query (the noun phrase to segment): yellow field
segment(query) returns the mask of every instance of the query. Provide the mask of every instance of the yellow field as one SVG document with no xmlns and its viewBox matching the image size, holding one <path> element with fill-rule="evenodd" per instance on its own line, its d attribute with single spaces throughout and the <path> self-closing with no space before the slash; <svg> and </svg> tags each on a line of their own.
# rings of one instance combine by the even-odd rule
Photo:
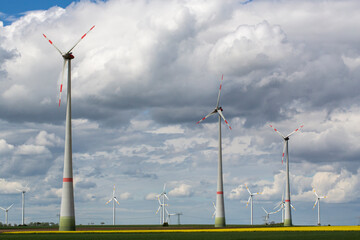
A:
<svg viewBox="0 0 360 240">
<path fill-rule="evenodd" d="M 360 226 L 310 226 L 308 227 L 278 227 L 256 228 L 232 228 L 210 229 L 164 229 L 158 230 L 160 229 L 148 230 L 99 230 L 77 231 L 68 231 L 70 232 L 62 231 L 24 231 L 4 232 L 4 234 L 29 234 L 34 233 L 38 234 L 47 233 L 73 233 L 71 234 L 78 233 L 173 233 L 180 233 L 185 232 L 183 233 L 189 232 L 187 233 L 196 232 L 298 232 L 327 231 L 360 231 Z"/>
</svg>

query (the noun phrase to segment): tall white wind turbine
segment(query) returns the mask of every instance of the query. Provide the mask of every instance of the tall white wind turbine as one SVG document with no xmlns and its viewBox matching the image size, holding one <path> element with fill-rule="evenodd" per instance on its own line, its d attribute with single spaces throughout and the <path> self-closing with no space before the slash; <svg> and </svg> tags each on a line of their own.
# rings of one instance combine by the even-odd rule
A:
<svg viewBox="0 0 360 240">
<path fill-rule="evenodd" d="M 169 205 L 165 203 L 165 199 L 169 200 L 169 199 L 166 194 L 166 184 L 164 184 L 163 190 L 158 196 L 159 207 L 156 212 L 157 215 L 160 210 L 161 210 L 160 217 L 160 223 L 162 226 L 165 222 L 165 212 L 167 212 L 166 207 Z M 162 198 L 162 202 L 161 200 Z"/>
<path fill-rule="evenodd" d="M 218 172 L 217 187 L 216 208 L 215 223 L 215 227 L 224 227 L 226 226 L 225 215 L 224 202 L 223 183 L 222 162 L 222 152 L 221 123 L 221 119 L 223 119 L 230 129 L 232 129 L 231 128 L 228 122 L 225 118 L 222 112 L 223 110 L 221 106 L 219 106 L 221 89 L 222 87 L 223 76 L 222 74 L 221 81 L 216 106 L 214 110 L 197 122 L 197 124 L 201 122 L 210 116 L 216 114 L 218 115 L 219 136 L 218 153 Z"/>
<path fill-rule="evenodd" d="M 68 67 L 67 96 L 66 119 L 65 145 L 64 156 L 63 184 L 60 216 L 59 231 L 75 231 L 75 218 L 74 201 L 73 182 L 72 159 L 72 139 L 71 134 L 72 130 L 71 123 L 71 61 L 74 57 L 72 51 L 77 45 L 95 26 L 94 26 L 80 38 L 72 48 L 66 52 L 60 51 L 58 47 L 56 47 L 50 39 L 44 34 L 43 35 L 49 42 L 61 55 L 64 60 L 63 65 L 62 71 L 62 75 L 60 87 L 59 100 L 59 107 L 61 102 L 61 97 L 63 85 L 63 81 L 64 71 L 67 63 Z"/>
<path fill-rule="evenodd" d="M 251 193 L 251 192 L 247 186 L 245 183 L 245 186 L 249 194 L 250 195 L 246 205 L 247 208 L 249 204 L 250 201 L 251 203 L 251 225 L 253 225 L 253 196 L 257 195 L 262 194 L 261 192 L 253 193 Z"/>
<path fill-rule="evenodd" d="M 320 220 L 320 199 L 327 198 L 327 196 L 320 196 L 317 194 L 315 189 L 313 187 L 313 191 L 316 196 L 316 200 L 313 207 L 313 210 L 318 203 L 318 221 L 317 225 L 321 226 L 319 225 L 321 225 Z"/>
<path fill-rule="evenodd" d="M 115 210 L 116 206 L 115 202 L 119 205 L 120 205 L 115 195 L 115 184 L 113 190 L 113 195 L 111 199 L 110 200 L 106 202 L 106 204 L 111 203 L 109 202 L 113 201 L 113 225 L 115 225 Z"/>
<path fill-rule="evenodd" d="M 0 209 L 4 210 L 5 214 L 5 223 L 7 226 L 8 222 L 8 212 L 14 204 L 13 204 L 7 208 L 4 208 L 0 207 Z"/>
<path fill-rule="evenodd" d="M 286 136 L 285 136 L 281 133 L 275 128 L 271 125 L 269 126 L 274 129 L 274 131 L 280 135 L 284 141 L 284 146 L 282 156 L 282 163 L 286 152 L 286 182 L 285 201 L 285 211 L 284 222 L 284 226 L 292 226 L 291 208 L 290 195 L 290 189 L 289 170 L 289 160 L 288 145 L 289 137 L 296 132 L 301 129 L 304 125 L 302 125 Z"/>
<path fill-rule="evenodd" d="M 22 196 L 22 225 L 25 225 L 25 194 L 28 190 L 28 186 L 27 184 L 24 188 L 20 189 L 15 189 L 20 192 L 21 192 Z"/>
</svg>

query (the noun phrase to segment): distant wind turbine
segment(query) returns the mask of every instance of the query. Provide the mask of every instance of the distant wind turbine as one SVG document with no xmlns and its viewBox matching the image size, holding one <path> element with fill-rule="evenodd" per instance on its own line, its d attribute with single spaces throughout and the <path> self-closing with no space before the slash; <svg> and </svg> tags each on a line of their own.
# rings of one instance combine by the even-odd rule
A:
<svg viewBox="0 0 360 240">
<path fill-rule="evenodd" d="M 27 192 L 26 190 L 28 189 L 28 185 L 27 184 L 24 188 L 20 189 L 15 189 L 20 192 L 21 192 L 22 196 L 22 225 L 25 225 L 25 193 Z"/>
<path fill-rule="evenodd" d="M 215 223 L 215 227 L 224 227 L 226 226 L 225 215 L 224 203 L 223 182 L 222 161 L 222 148 L 221 127 L 221 119 L 223 119 L 230 129 L 232 129 L 231 128 L 228 122 L 225 118 L 222 112 L 223 110 L 221 106 L 219 106 L 221 89 L 222 87 L 223 76 L 222 74 L 221 81 L 216 106 L 214 110 L 197 122 L 197 124 L 201 122 L 210 116 L 216 114 L 218 115 L 219 137 L 219 144 L 218 149 L 219 147 L 218 156 L 218 172 L 217 189 L 216 208 Z"/>
<path fill-rule="evenodd" d="M 313 207 L 313 210 L 318 203 L 318 223 L 316 223 L 320 226 L 321 225 L 320 220 L 320 199 L 327 198 L 327 196 L 319 196 L 316 192 L 314 188 L 313 187 L 313 191 L 316 196 L 316 200 Z"/>
<path fill-rule="evenodd" d="M 115 185 L 114 183 L 113 194 L 112 198 L 108 201 L 105 203 L 107 204 L 111 202 L 112 200 L 113 202 L 113 225 L 115 225 L 115 210 L 116 206 L 115 202 L 119 205 L 120 205 L 115 195 Z"/>
<path fill-rule="evenodd" d="M 281 210 L 280 207 L 277 211 L 271 212 L 267 212 L 263 206 L 262 208 L 266 214 L 265 219 L 266 224 L 268 224 L 269 216 L 272 214 L 274 214 L 280 211 Z"/>
<path fill-rule="evenodd" d="M 72 48 L 66 52 L 60 51 L 58 47 L 56 47 L 50 39 L 44 34 L 43 35 L 49 42 L 61 55 L 64 60 L 63 65 L 62 71 L 62 75 L 60 87 L 59 100 L 59 107 L 61 102 L 61 97 L 63 85 L 64 71 L 67 63 L 68 65 L 67 97 L 66 118 L 65 148 L 64 153 L 64 163 L 63 180 L 63 184 L 61 206 L 60 214 L 59 231 L 76 231 L 75 222 L 74 197 L 73 184 L 72 157 L 72 140 L 71 133 L 72 129 L 71 124 L 71 61 L 74 57 L 72 51 L 77 45 L 95 26 L 94 26 L 80 38 Z"/>
<path fill-rule="evenodd" d="M 285 209 L 284 226 L 292 226 L 291 208 L 290 195 L 290 188 L 289 169 L 289 160 L 288 145 L 289 137 L 303 127 L 303 125 L 302 125 L 286 136 L 285 136 L 281 133 L 275 128 L 271 125 L 269 126 L 274 129 L 274 131 L 280 135 L 284 141 L 284 146 L 282 156 L 282 163 L 286 152 L 286 182 L 285 201 Z"/>
<path fill-rule="evenodd" d="M 159 203 L 159 207 L 156 212 L 157 215 L 160 210 L 161 210 L 160 219 L 160 223 L 162 226 L 165 222 L 165 212 L 169 213 L 168 212 L 166 208 L 166 206 L 168 206 L 169 205 L 165 203 L 165 197 L 168 201 L 169 199 L 166 194 L 166 184 L 164 184 L 163 191 L 159 194 L 157 198 Z M 162 198 L 162 202 L 161 200 Z"/>
<path fill-rule="evenodd" d="M 5 223 L 7 226 L 8 222 L 8 212 L 14 204 L 13 204 L 7 208 L 4 208 L 0 207 L 0 209 L 4 210 L 5 212 Z"/>
<path fill-rule="evenodd" d="M 245 183 L 245 186 L 249 194 L 250 195 L 246 205 L 246 207 L 248 207 L 250 200 L 251 202 L 251 225 L 253 225 L 253 196 L 257 195 L 262 194 L 261 192 L 253 193 L 251 193 L 251 192 Z"/>
</svg>

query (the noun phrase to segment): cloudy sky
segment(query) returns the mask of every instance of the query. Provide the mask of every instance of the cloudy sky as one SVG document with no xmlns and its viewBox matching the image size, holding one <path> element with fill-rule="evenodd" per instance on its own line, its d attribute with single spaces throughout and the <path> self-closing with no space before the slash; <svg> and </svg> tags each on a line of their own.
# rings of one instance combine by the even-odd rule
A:
<svg viewBox="0 0 360 240">
<path fill-rule="evenodd" d="M 250 190 L 264 192 L 254 200 L 254 224 L 264 223 L 262 206 L 270 211 L 282 197 L 285 165 L 281 165 L 282 140 L 268 125 L 273 124 L 285 135 L 304 123 L 302 131 L 294 134 L 289 143 L 292 203 L 297 208 L 293 215 L 293 224 L 317 224 L 317 212 L 311 208 L 315 200 L 312 187 L 321 195 L 329 196 L 322 203 L 322 223 L 336 225 L 358 224 L 360 207 L 360 147 L 359 143 L 360 101 L 360 43 L 360 2 L 355 0 L 340 1 L 294 1 L 272 0 L 236 1 L 218 0 L 206 1 L 192 0 L 162 1 L 158 0 L 54 1 L 5 1 L 0 10 L 0 207 L 15 206 L 9 212 L 9 222 L 21 224 L 21 195 L 16 189 L 26 188 L 26 221 L 58 221 L 61 194 L 65 125 L 66 93 L 62 97 L 62 105 L 58 108 L 58 95 L 62 64 L 62 56 L 42 37 L 43 32 L 63 51 L 67 51 L 92 26 L 97 25 L 73 51 L 72 76 L 73 154 L 76 218 L 77 224 L 100 223 L 112 224 L 112 208 L 106 202 L 111 196 L 114 183 L 121 203 L 117 210 L 118 224 L 157 224 L 160 218 L 155 214 L 158 204 L 155 198 L 166 182 L 169 199 L 169 212 L 183 212 L 182 223 L 212 223 L 213 203 L 216 196 L 217 150 L 217 117 L 212 117 L 197 125 L 197 121 L 215 108 L 221 75 L 224 75 L 221 102 L 226 117 L 232 127 L 231 131 L 223 124 L 223 163 L 226 218 L 228 224 L 245 224 L 250 222 L 250 209 L 245 207 L 248 195 L 243 184 L 248 184 Z M 282 219 L 280 214 L 271 216 L 270 220 L 278 222 Z M 1 211 L 0 221 L 4 221 L 4 215 Z"/>
</svg>

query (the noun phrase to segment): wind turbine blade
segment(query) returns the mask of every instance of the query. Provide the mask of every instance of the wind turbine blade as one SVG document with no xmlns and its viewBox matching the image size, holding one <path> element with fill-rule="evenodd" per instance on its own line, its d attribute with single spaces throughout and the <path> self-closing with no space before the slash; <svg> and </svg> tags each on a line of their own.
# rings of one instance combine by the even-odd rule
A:
<svg viewBox="0 0 360 240">
<path fill-rule="evenodd" d="M 59 108 L 61 104 L 61 99 L 62 91 L 63 87 L 64 75 L 66 64 L 68 60 L 66 59 L 64 59 L 63 67 L 62 69 L 62 73 L 60 85 L 59 100 Z"/>
<path fill-rule="evenodd" d="M 165 193 L 164 196 L 165 196 L 168 201 L 169 199 Z"/>
<path fill-rule="evenodd" d="M 285 138 L 284 135 L 271 125 L 269 125 L 272 129 L 273 127 L 273 130 L 277 133 L 284 139 Z"/>
<path fill-rule="evenodd" d="M 165 210 L 167 214 L 168 216 L 169 214 L 169 213 L 167 209 L 165 207 Z"/>
<path fill-rule="evenodd" d="M 291 204 L 290 203 L 291 208 L 293 208 L 296 212 L 296 208 Z"/>
<path fill-rule="evenodd" d="M 196 124 L 198 124 L 210 116 L 216 113 L 216 109 L 214 110 L 210 113 L 197 122 Z"/>
<path fill-rule="evenodd" d="M 212 202 L 214 208 L 216 211 L 216 207 L 214 202 Z"/>
<path fill-rule="evenodd" d="M 221 91 L 223 78 L 223 74 L 221 78 L 221 83 L 220 84 L 218 96 L 216 108 L 218 108 L 219 104 Z"/>
<path fill-rule="evenodd" d="M 11 207 L 15 204 L 13 203 L 12 205 L 7 208 L 7 210 L 11 209 Z"/>
<path fill-rule="evenodd" d="M 110 200 L 105 203 L 107 204 L 111 202 L 113 198 L 110 199 Z"/>
<path fill-rule="evenodd" d="M 319 198 L 318 194 L 316 192 L 315 188 L 313 188 L 313 191 L 317 198 Z"/>
<path fill-rule="evenodd" d="M 247 202 L 246 207 L 247 208 L 251 199 L 251 194 Z"/>
<path fill-rule="evenodd" d="M 0 208 L 1 209 L 5 211 L 6 211 L 6 209 L 1 207 Z"/>
<path fill-rule="evenodd" d="M 228 126 L 230 130 L 232 129 L 228 122 L 225 118 L 223 114 L 222 115 L 222 110 L 221 109 L 219 110 L 218 111 L 219 114 Z"/>
<path fill-rule="evenodd" d="M 166 182 L 163 187 L 163 193 L 165 193 L 166 186 Z"/>
<path fill-rule="evenodd" d="M 120 205 L 117 199 L 115 198 L 114 197 L 115 202 L 119 205 Z"/>
<path fill-rule="evenodd" d="M 263 207 L 262 208 L 266 214 L 269 214 Z"/>
<path fill-rule="evenodd" d="M 250 195 L 252 194 L 246 184 L 244 184 L 246 188 Z"/>
<path fill-rule="evenodd" d="M 293 131 L 293 132 L 286 136 L 289 137 L 293 134 L 299 130 L 301 130 L 302 127 L 303 129 L 304 125 L 301 125 L 301 126 Z"/>
<path fill-rule="evenodd" d="M 85 33 L 78 41 L 79 42 L 75 42 L 77 43 L 66 53 L 70 53 L 77 45 L 91 30 L 95 27 L 95 25 L 91 27 L 90 30 Z"/>
<path fill-rule="evenodd" d="M 284 158 L 286 147 L 286 141 L 284 141 L 284 145 L 282 155 L 282 165 L 283 163 Z"/>
<path fill-rule="evenodd" d="M 43 35 L 55 49 L 62 55 L 64 54 L 53 44 L 53 43 L 44 33 Z"/>
<path fill-rule="evenodd" d="M 314 209 L 318 202 L 318 199 L 316 199 L 315 204 L 314 202 L 313 209 Z"/>
<path fill-rule="evenodd" d="M 159 211 L 161 208 L 161 207 L 160 205 L 156 212 L 156 216 L 157 215 Z"/>
<path fill-rule="evenodd" d="M 273 209 L 275 209 L 279 207 L 280 208 L 281 208 L 282 202 L 282 200 L 280 203 L 279 201 Z"/>
</svg>

